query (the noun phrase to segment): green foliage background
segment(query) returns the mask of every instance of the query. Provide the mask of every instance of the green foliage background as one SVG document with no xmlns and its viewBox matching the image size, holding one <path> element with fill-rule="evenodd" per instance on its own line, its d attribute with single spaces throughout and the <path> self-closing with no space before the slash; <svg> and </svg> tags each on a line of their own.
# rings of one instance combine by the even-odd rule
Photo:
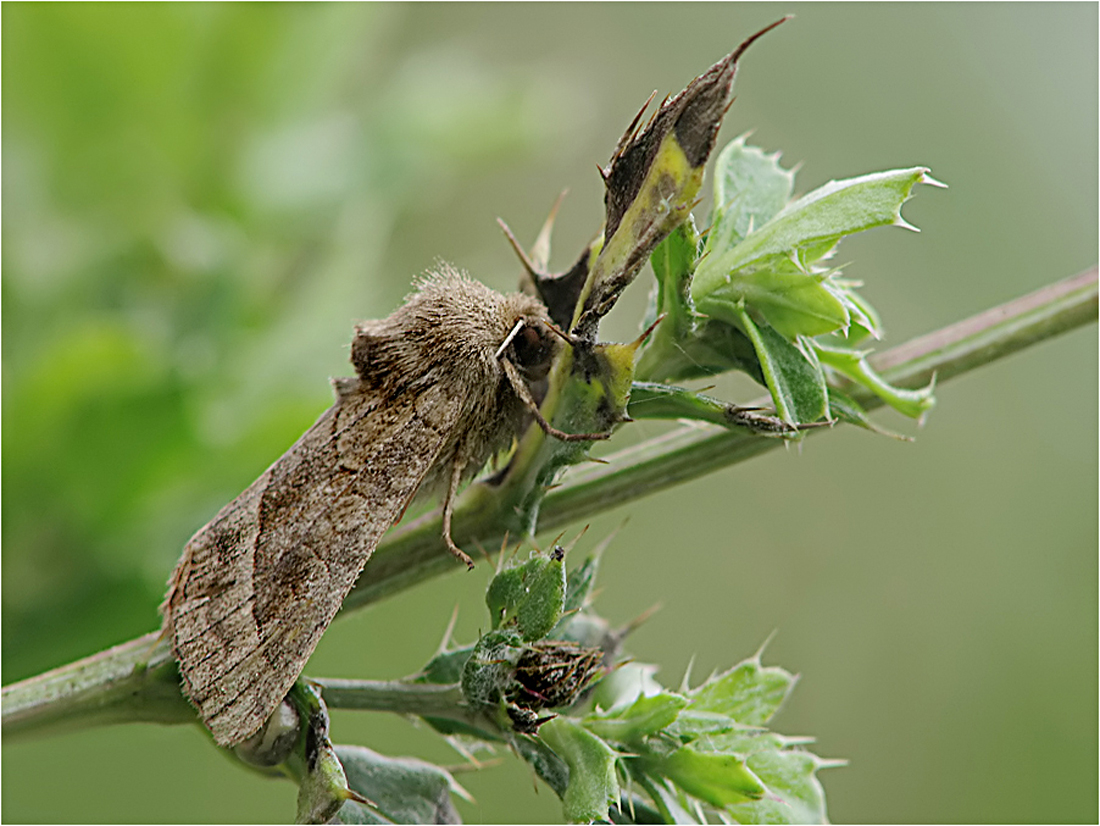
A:
<svg viewBox="0 0 1100 826">
<path fill-rule="evenodd" d="M 1094 4 L 926 5 L 8 5 L 3 4 L 3 682 L 10 682 L 153 629 L 164 581 L 186 538 L 276 458 L 329 402 L 328 375 L 344 375 L 352 321 L 388 313 L 417 274 L 441 256 L 506 290 L 519 272 L 492 219 L 499 214 L 529 241 L 561 187 L 572 190 L 559 217 L 554 264 L 564 268 L 600 223 L 603 191 L 595 171 L 649 91 L 674 92 L 760 26 L 791 10 L 799 15 L 746 54 L 721 142 L 754 128 L 753 143 L 802 163 L 800 190 L 867 171 L 923 164 L 952 189 L 924 192 L 904 210 L 923 235 L 881 230 L 841 248 L 896 343 L 1088 267 L 1097 251 L 1097 8 Z M 674 685 L 693 654 L 700 675 L 748 656 L 773 629 L 780 631 L 766 657 L 804 675 L 778 728 L 818 736 L 817 753 L 852 760 L 823 776 L 834 821 L 1094 821 L 1097 816 L 1097 346 L 1093 326 L 948 385 L 914 446 L 847 428 L 598 518 L 588 534 L 598 539 L 630 516 L 604 559 L 601 613 L 625 621 L 659 600 L 665 609 L 634 635 L 632 651 Z M 193 727 L 128 726 L 3 746 L 3 818 L 8 821 L 246 821 L 290 819 L 296 790 L 231 768 Z M 456 601 L 463 642 L 483 627 L 484 564 L 472 575 L 457 573 L 334 625 L 308 671 L 329 676 L 399 677 L 427 661 Z M 458 805 L 467 820 L 557 820 L 559 802 L 514 760 L 462 780 L 479 802 Z M 380 715 L 336 713 L 333 736 L 390 753 L 460 762 L 432 733 Z M 605 325 L 604 337 L 632 338 L 646 296 L 639 283 Z M 727 397 L 754 398 L 760 390 L 738 379 L 720 385 Z"/>
</svg>

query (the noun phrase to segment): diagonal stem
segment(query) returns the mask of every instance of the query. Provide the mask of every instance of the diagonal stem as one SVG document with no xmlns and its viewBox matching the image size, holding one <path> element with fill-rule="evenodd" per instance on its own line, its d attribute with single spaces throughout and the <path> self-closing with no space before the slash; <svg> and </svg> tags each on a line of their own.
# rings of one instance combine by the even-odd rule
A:
<svg viewBox="0 0 1100 826">
<path fill-rule="evenodd" d="M 178 680 L 167 644 L 154 632 L 84 659 L 6 687 L 2 691 L 2 719 L 4 736 L 40 734 L 104 724 L 139 721 L 194 722 L 196 718 L 179 693 Z M 894 385 L 909 388 L 925 386 L 934 374 L 940 382 L 1097 320 L 1097 267 L 886 351 L 871 359 L 874 368 Z M 782 442 L 743 431 L 691 424 L 607 456 L 608 463 L 571 468 L 560 486 L 547 495 L 541 509 L 540 530 L 555 529 L 631 500 L 736 463 L 777 447 Z M 434 512 L 392 531 L 379 546 L 343 608 L 352 611 L 433 576 L 455 570 L 455 562 L 440 539 L 440 516 Z M 499 504 L 486 485 L 473 485 L 454 512 L 454 538 L 461 542 L 475 540 L 490 548 L 499 544 L 504 533 Z M 861 388 L 852 385 L 843 389 L 868 409 L 880 406 L 882 401 Z M 395 711 L 402 705 L 401 692 L 386 694 Z M 409 701 L 437 703 L 441 698 L 409 697 Z"/>
</svg>

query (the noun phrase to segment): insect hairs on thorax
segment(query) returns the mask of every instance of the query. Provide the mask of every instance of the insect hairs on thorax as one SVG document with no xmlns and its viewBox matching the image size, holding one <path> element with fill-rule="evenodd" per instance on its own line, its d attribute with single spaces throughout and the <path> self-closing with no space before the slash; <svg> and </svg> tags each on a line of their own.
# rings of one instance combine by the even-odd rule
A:
<svg viewBox="0 0 1100 826">
<path fill-rule="evenodd" d="M 501 361 L 507 359 L 517 367 L 532 395 L 541 401 L 542 385 L 558 345 L 548 326 L 551 319 L 540 300 L 523 294 L 501 294 L 443 264 L 438 272 L 427 275 L 403 304 L 387 318 L 358 324 L 352 344 L 351 360 L 360 381 L 384 400 L 409 392 L 420 398 L 420 391 L 432 390 L 430 405 L 441 398 L 461 408 L 451 441 L 442 451 L 421 488 L 426 492 L 438 491 L 441 480 L 457 460 L 464 466 L 464 477 L 471 477 L 492 455 L 506 448 L 523 424 L 526 406 L 508 379 Z M 497 354 L 511 335 L 503 353 Z"/>
</svg>

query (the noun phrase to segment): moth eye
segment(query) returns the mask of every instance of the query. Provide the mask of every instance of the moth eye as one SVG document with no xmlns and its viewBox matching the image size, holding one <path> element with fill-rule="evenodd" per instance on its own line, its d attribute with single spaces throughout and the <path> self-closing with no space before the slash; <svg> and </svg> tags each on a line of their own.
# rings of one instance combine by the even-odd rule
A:
<svg viewBox="0 0 1100 826">
<path fill-rule="evenodd" d="M 547 375 L 553 355 L 554 343 L 550 336 L 549 331 L 542 330 L 538 325 L 525 326 L 513 340 L 512 345 L 515 356 L 515 363 L 529 380 L 539 380 Z"/>
</svg>

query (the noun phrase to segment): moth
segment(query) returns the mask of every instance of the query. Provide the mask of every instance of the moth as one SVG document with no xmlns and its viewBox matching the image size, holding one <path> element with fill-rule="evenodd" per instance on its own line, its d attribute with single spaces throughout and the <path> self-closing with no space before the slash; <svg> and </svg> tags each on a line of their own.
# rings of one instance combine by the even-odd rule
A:
<svg viewBox="0 0 1100 826">
<path fill-rule="evenodd" d="M 336 401 L 291 448 L 189 540 L 171 578 L 162 607 L 163 629 L 177 658 L 184 691 L 220 746 L 234 746 L 257 732 L 289 691 L 386 530 L 399 520 L 416 495 L 443 492 L 443 539 L 454 556 L 472 568 L 472 562 L 451 538 L 452 509 L 458 488 L 518 435 L 530 414 L 550 436 L 571 441 L 606 439 L 607 433 L 569 434 L 553 428 L 537 409 L 536 392 L 566 334 L 555 327 L 541 301 L 523 294 L 500 294 L 445 265 L 422 284 L 390 317 L 357 325 L 350 350 L 356 377 L 333 379 Z"/>
</svg>

